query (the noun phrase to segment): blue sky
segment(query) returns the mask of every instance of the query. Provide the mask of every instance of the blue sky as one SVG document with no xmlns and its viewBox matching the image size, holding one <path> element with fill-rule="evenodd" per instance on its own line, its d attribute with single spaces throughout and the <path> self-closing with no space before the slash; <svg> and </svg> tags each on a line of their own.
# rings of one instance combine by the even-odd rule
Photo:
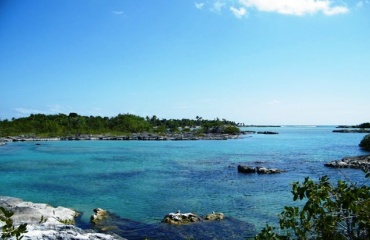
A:
<svg viewBox="0 0 370 240">
<path fill-rule="evenodd" d="M 370 121 L 370 0 L 338 1 L 310 0 L 215 0 L 199 1 L 178 0 L 164 1 L 142 0 L 42 0 L 27 1 L 19 0 L 0 0 L 0 119 L 27 116 L 32 113 L 54 114 L 76 112 L 82 115 L 116 116 L 120 113 L 130 113 L 142 116 L 156 115 L 160 118 L 194 118 L 199 115 L 206 119 L 223 118 L 249 124 L 356 124 Z"/>
</svg>

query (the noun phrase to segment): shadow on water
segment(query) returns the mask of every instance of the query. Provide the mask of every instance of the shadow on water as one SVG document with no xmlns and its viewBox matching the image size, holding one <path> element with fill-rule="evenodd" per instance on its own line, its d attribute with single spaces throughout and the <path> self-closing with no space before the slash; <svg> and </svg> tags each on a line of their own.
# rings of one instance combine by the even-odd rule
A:
<svg viewBox="0 0 370 240">
<path fill-rule="evenodd" d="M 221 221 L 205 221 L 183 225 L 172 225 L 164 223 L 148 224 L 122 218 L 109 212 L 109 217 L 94 225 L 80 222 L 76 222 L 78 226 L 84 228 L 91 228 L 98 232 L 109 233 L 113 233 L 130 240 L 140 240 L 147 239 L 154 240 L 177 239 L 179 240 L 184 239 L 200 239 L 204 240 L 219 239 L 232 239 L 236 240 L 250 238 L 254 237 L 256 234 L 256 229 L 252 224 L 233 218 L 226 218 Z"/>
</svg>

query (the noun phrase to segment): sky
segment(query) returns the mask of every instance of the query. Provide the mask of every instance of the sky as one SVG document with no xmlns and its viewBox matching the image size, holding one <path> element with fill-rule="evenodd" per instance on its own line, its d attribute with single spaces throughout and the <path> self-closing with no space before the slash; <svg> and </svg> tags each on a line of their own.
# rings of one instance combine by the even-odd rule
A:
<svg viewBox="0 0 370 240">
<path fill-rule="evenodd" d="M 144 117 L 155 115 L 159 118 L 176 119 L 202 117 L 206 119 L 222 118 L 247 124 L 314 125 L 357 124 L 370 121 L 370 0 L 196 0 L 173 0 L 165 1 L 143 0 L 0 0 L 0 120 L 30 116 L 37 113 L 52 114 L 76 112 L 81 115 L 110 117 L 128 113 Z"/>
</svg>

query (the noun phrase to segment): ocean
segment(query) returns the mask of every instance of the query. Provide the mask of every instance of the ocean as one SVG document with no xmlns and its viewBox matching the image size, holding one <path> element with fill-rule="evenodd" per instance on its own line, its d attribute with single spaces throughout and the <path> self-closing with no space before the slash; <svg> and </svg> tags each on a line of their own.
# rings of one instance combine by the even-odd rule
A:
<svg viewBox="0 0 370 240">
<path fill-rule="evenodd" d="M 250 228 L 249 233 L 235 234 L 234 239 L 244 239 L 252 236 L 268 223 L 278 224 L 277 216 L 285 205 L 292 205 L 291 184 L 296 181 L 303 181 L 306 176 L 315 179 L 327 174 L 334 182 L 338 179 L 350 180 L 360 184 L 365 181 L 362 170 L 344 169 L 340 170 L 323 167 L 325 162 L 340 159 L 344 157 L 368 154 L 357 146 L 365 134 L 357 133 L 333 133 L 335 126 L 283 126 L 285 127 L 245 128 L 241 130 L 272 131 L 280 133 L 275 135 L 261 134 L 253 134 L 241 135 L 239 139 L 225 140 L 171 141 L 72 141 L 38 142 L 14 142 L 0 147 L 0 195 L 21 198 L 27 201 L 47 203 L 51 205 L 69 207 L 82 213 L 79 224 L 87 226 L 93 209 L 99 207 L 110 211 L 123 220 L 134 221 L 138 227 L 132 227 L 127 232 L 123 227 L 119 234 L 130 239 L 143 239 L 145 235 L 152 239 L 157 239 L 152 226 L 158 226 L 165 215 L 171 212 L 192 212 L 202 216 L 215 211 L 224 213 L 231 222 L 246 223 Z M 243 174 L 237 172 L 238 164 L 279 168 L 288 171 L 283 173 L 271 175 Z M 219 239 L 228 239 L 227 234 L 220 233 Z M 210 236 L 217 233 L 204 234 Z M 161 231 L 156 228 L 155 232 Z"/>
</svg>

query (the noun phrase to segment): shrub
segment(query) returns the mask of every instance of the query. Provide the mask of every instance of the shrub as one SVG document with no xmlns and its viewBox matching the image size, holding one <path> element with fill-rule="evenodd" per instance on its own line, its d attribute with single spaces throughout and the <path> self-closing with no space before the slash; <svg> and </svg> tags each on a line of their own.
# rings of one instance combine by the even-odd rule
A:
<svg viewBox="0 0 370 240">
<path fill-rule="evenodd" d="M 14 237 L 16 237 L 16 240 L 19 240 L 23 238 L 22 234 L 25 233 L 27 233 L 27 224 L 22 224 L 16 228 L 15 227 L 13 224 L 13 220 L 11 218 L 14 214 L 13 212 L 5 209 L 6 208 L 0 207 L 0 221 L 4 222 L 5 224 L 2 228 L 1 239 L 6 239 Z"/>
<path fill-rule="evenodd" d="M 279 217 L 280 229 L 279 234 L 274 230 L 277 229 L 268 225 L 255 237 L 256 240 L 265 239 L 335 239 L 339 240 L 350 239 L 370 239 L 370 187 L 364 186 L 358 186 L 354 184 L 349 184 L 344 181 L 338 181 L 336 186 L 330 183 L 328 177 L 324 176 L 316 183 L 307 177 L 303 183 L 295 182 L 292 189 L 293 197 L 293 201 L 307 199 L 303 207 L 294 207 L 286 206 Z M 365 177 L 369 177 L 369 172 Z"/>
<path fill-rule="evenodd" d="M 370 134 L 369 134 L 365 136 L 360 143 L 359 146 L 365 150 L 370 151 Z"/>
</svg>

